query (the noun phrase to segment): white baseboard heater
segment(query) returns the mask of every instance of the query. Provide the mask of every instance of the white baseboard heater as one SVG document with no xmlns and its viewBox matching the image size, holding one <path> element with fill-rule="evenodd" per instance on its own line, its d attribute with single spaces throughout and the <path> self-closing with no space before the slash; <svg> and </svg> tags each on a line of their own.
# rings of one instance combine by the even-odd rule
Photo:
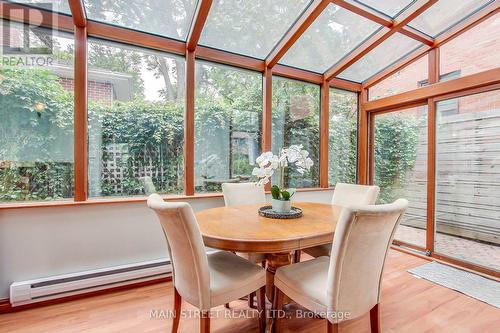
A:
<svg viewBox="0 0 500 333">
<path fill-rule="evenodd" d="M 151 261 L 81 272 L 38 279 L 27 281 L 15 282 L 10 285 L 10 301 L 13 306 L 17 306 L 48 300 L 116 287 L 134 283 L 147 281 L 171 276 L 171 265 L 169 260 L 156 260 Z"/>
</svg>

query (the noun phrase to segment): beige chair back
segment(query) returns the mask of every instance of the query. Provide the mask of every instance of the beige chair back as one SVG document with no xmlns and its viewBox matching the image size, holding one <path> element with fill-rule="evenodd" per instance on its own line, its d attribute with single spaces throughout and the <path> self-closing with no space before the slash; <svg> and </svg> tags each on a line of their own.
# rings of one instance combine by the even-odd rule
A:
<svg viewBox="0 0 500 333">
<path fill-rule="evenodd" d="M 342 206 L 344 207 L 352 205 L 374 205 L 377 199 L 380 190 L 379 186 L 358 185 L 354 184 L 338 183 L 335 186 L 335 188 L 332 200 L 332 204 Z"/>
<path fill-rule="evenodd" d="M 408 200 L 400 199 L 391 204 L 362 206 L 351 206 L 343 209 L 336 227 L 330 261 L 327 290 L 327 308 L 329 313 L 340 312 L 349 312 L 352 319 L 366 313 L 380 301 L 380 296 L 382 276 L 385 260 L 391 243 L 398 225 L 408 205 Z M 337 322 L 336 318 L 328 318 L 332 322 Z"/>
<path fill-rule="evenodd" d="M 225 205 L 228 206 L 248 204 L 262 204 L 266 203 L 266 199 L 264 190 L 264 186 L 258 186 L 254 183 L 222 183 L 222 190 L 223 192 Z"/>
<path fill-rule="evenodd" d="M 190 303 L 198 307 L 202 310 L 206 310 L 210 309 L 210 275 L 207 257 L 203 241 L 196 218 L 190 205 L 185 202 L 164 202 L 162 198 L 157 194 L 153 194 L 149 196 L 147 203 L 150 208 L 154 210 L 158 217 L 166 237 L 168 247 L 171 261 L 173 266 L 174 284 L 180 295 Z"/>
</svg>

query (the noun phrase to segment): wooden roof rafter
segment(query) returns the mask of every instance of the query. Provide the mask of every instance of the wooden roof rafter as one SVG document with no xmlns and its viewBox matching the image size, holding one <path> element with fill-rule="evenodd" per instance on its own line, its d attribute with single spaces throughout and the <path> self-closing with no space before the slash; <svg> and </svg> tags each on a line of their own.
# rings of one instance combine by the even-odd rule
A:
<svg viewBox="0 0 500 333">
<path fill-rule="evenodd" d="M 266 67 L 272 67 L 278 63 L 278 62 L 293 45 L 302 35 L 330 3 L 330 0 L 314 0 L 289 30 L 282 38 L 270 53 L 265 60 Z"/>
<path fill-rule="evenodd" d="M 200 0 L 198 4 L 189 33 L 188 34 L 186 45 L 188 51 L 194 51 L 197 46 L 202 32 L 212 5 L 212 0 Z"/>
<path fill-rule="evenodd" d="M 433 48 L 439 47 L 447 42 L 452 40 L 490 17 L 500 13 L 500 1 L 495 1 L 478 11 L 436 38 L 432 46 L 423 45 L 406 56 L 402 59 L 390 66 L 369 78 L 362 83 L 363 88 L 369 88 L 393 74 L 402 68 L 416 61 L 423 56 L 430 50 Z"/>
<path fill-rule="evenodd" d="M 387 28 L 391 28 L 395 26 L 400 19 L 401 15 L 394 20 L 393 20 L 386 16 L 373 9 L 358 2 L 351 0 L 331 0 L 331 2 L 352 12 L 375 22 Z M 425 44 L 429 45 L 433 45 L 434 39 L 427 35 L 409 26 L 404 26 L 400 29 L 400 33 L 401 33 L 407 36 Z"/>
<path fill-rule="evenodd" d="M 83 0 L 68 0 L 73 20 L 75 26 L 80 27 L 86 27 L 87 23 L 86 12 L 84 7 Z"/>
<path fill-rule="evenodd" d="M 350 53 L 342 60 L 325 72 L 325 79 L 329 81 L 346 69 L 390 37 L 396 33 L 401 31 L 407 24 L 435 3 L 438 1 L 436 0 L 417 0 L 401 14 L 398 17 L 393 23 L 391 27 L 385 27 L 374 34 L 357 48 Z"/>
</svg>

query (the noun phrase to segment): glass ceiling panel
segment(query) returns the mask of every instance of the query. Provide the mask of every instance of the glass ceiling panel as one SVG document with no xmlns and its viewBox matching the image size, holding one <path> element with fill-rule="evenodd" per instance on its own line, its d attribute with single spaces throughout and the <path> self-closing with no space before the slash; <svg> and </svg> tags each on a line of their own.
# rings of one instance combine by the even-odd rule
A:
<svg viewBox="0 0 500 333">
<path fill-rule="evenodd" d="M 480 9 L 485 5 L 494 1 L 495 0 L 463 0 L 459 1 L 453 0 L 440 0 L 411 22 L 409 25 L 432 37 L 435 37 L 444 32 L 472 14 L 476 11 Z"/>
<path fill-rule="evenodd" d="M 16 3 L 23 4 L 43 9 L 54 12 L 72 15 L 69 6 L 68 0 L 15 0 L 10 2 Z"/>
<path fill-rule="evenodd" d="M 411 4 L 415 0 L 383 0 L 385 1 L 377 0 L 355 0 L 355 1 L 366 5 L 376 10 L 393 18 L 398 15 L 401 11 Z"/>
<path fill-rule="evenodd" d="M 342 8 L 334 4 L 330 4 L 283 57 L 280 61 L 281 64 L 322 73 L 345 56 L 368 37 L 380 28 L 380 25 Z"/>
<path fill-rule="evenodd" d="M 217 0 L 213 3 L 200 39 L 199 44 L 210 47 L 250 56 L 261 59 L 265 58 L 311 2 L 310 0 L 242 0 L 238 1 L 230 0 Z"/>
<path fill-rule="evenodd" d="M 135 0 L 85 0 L 84 2 L 88 18 L 92 20 L 98 21 L 171 38 L 185 41 L 196 9 L 197 0 L 147 0 L 143 1 Z"/>
<path fill-rule="evenodd" d="M 418 41 L 401 34 L 397 33 L 390 37 L 355 63 L 341 73 L 338 77 L 340 78 L 358 82 L 364 81 L 406 55 L 421 45 Z"/>
</svg>

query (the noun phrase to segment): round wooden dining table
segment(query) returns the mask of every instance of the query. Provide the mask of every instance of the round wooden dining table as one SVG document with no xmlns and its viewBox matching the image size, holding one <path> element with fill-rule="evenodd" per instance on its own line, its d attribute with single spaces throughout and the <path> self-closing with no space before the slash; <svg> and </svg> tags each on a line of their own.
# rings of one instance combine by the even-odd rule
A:
<svg viewBox="0 0 500 333">
<path fill-rule="evenodd" d="M 235 252 L 262 253 L 266 255 L 266 292 L 268 299 L 272 300 L 272 295 L 274 287 L 274 276 L 277 268 L 291 264 L 292 252 L 310 247 L 331 243 L 335 229 L 342 207 L 334 205 L 305 202 L 293 202 L 293 206 L 301 208 L 303 212 L 302 217 L 295 219 L 276 219 L 259 216 L 258 210 L 264 204 L 248 205 L 239 205 L 209 209 L 201 211 L 196 214 L 205 245 L 212 248 Z"/>
</svg>

